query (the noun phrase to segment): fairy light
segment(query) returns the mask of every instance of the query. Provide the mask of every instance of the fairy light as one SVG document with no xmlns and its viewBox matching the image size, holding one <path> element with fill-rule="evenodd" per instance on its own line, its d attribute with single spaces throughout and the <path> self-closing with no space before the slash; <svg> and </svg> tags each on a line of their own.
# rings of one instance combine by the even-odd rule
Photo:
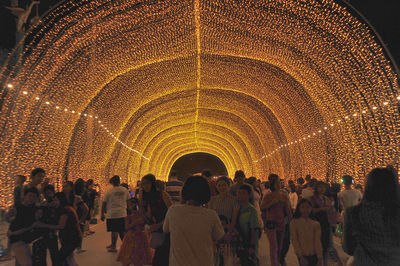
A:
<svg viewBox="0 0 400 266">
<path fill-rule="evenodd" d="M 146 2 L 138 6 L 134 0 L 120 1 L 95 0 L 91 1 L 66 1 L 43 19 L 41 24 L 28 32 L 37 32 L 20 57 L 11 56 L 1 72 L 4 84 L 13 84 L 16 89 L 9 90 L 4 100 L 3 110 L 12 110 L 11 114 L 1 113 L 0 119 L 3 129 L 0 195 L 12 195 L 11 176 L 29 172 L 34 165 L 46 168 L 50 176 L 77 178 L 94 178 L 97 183 L 106 184 L 109 175 L 118 174 L 134 184 L 141 175 L 152 172 L 161 179 L 166 177 L 177 155 L 202 150 L 222 157 L 230 175 L 240 167 L 246 174 L 264 178 L 268 172 L 276 172 L 283 177 L 300 176 L 309 173 L 319 178 L 328 174 L 334 179 L 345 173 L 355 176 L 358 184 L 364 172 L 373 166 L 383 164 L 396 154 L 400 136 L 398 106 L 400 99 L 397 77 L 369 29 L 333 0 L 309 1 L 282 0 L 262 1 L 255 6 L 249 0 L 222 4 L 218 1 L 196 0 Z M 8 205 L 7 197 L 1 197 L 0 206 Z M 16 63 L 10 58 L 19 58 Z"/>
</svg>

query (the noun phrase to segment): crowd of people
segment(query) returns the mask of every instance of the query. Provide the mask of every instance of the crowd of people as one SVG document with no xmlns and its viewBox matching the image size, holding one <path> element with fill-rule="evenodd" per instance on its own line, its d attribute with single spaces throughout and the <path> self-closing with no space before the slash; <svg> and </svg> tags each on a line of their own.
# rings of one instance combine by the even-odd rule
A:
<svg viewBox="0 0 400 266">
<path fill-rule="evenodd" d="M 82 240 L 85 235 L 89 235 L 95 233 L 88 228 L 96 213 L 96 204 L 99 200 L 99 194 L 92 179 L 85 181 L 78 179 L 74 183 L 70 181 L 65 181 L 60 192 L 56 192 L 54 185 L 50 184 L 50 179 L 46 177 L 45 169 L 37 168 L 31 172 L 29 184 L 24 185 L 27 178 L 22 175 L 17 176 L 16 186 L 14 190 L 14 203 L 6 215 L 7 220 L 10 222 L 8 233 L 9 243 L 9 247 L 15 256 L 16 260 L 16 265 L 32 265 L 43 266 L 47 265 L 47 251 L 49 249 L 52 265 L 77 265 L 74 259 L 74 250 L 78 253 L 85 252 L 82 248 Z"/>
<path fill-rule="evenodd" d="M 333 244 L 334 233 L 342 238 L 343 250 L 352 256 L 352 266 L 384 265 L 391 266 L 400 265 L 400 205 L 398 177 L 393 167 L 373 169 L 366 178 L 365 187 L 355 183 L 350 175 L 342 176 L 343 188 L 337 183 L 329 184 L 308 176 L 286 182 L 275 174 L 270 174 L 265 182 L 253 177 L 246 178 L 245 173 L 239 169 L 232 179 L 225 176 L 215 177 L 208 171 L 183 179 L 172 173 L 168 182 L 161 181 L 151 174 L 145 175 L 131 192 L 128 184 L 121 184 L 120 176 L 113 176 L 110 180 L 111 187 L 103 196 L 101 207 L 101 220 L 106 220 L 107 231 L 111 233 L 111 242 L 105 249 L 117 253 L 117 260 L 123 265 L 169 265 L 173 266 L 238 265 L 246 266 L 259 265 L 259 239 L 264 232 L 269 241 L 269 257 L 271 266 L 286 265 L 286 255 L 291 243 L 300 265 L 328 265 L 328 257 L 339 265 L 343 265 Z M 66 181 L 61 192 L 56 193 L 53 186 L 43 181 L 46 172 L 40 168 L 32 171 L 30 184 L 24 186 L 24 177 L 19 175 L 15 193 L 15 207 L 10 219 L 9 242 L 19 265 L 46 265 L 46 250 L 49 249 L 53 265 L 76 265 L 73 254 L 82 251 L 82 233 L 89 232 L 85 227 L 91 218 L 98 194 L 94 188 L 92 180 L 84 181 L 79 179 L 74 182 Z M 123 243 L 117 250 L 118 236 Z M 32 254 L 29 246 L 32 242 Z"/>
</svg>

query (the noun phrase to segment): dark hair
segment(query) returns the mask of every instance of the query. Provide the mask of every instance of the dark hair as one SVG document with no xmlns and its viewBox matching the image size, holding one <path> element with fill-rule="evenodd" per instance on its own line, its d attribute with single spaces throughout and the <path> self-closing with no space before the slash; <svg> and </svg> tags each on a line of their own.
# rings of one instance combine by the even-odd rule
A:
<svg viewBox="0 0 400 266">
<path fill-rule="evenodd" d="M 73 190 L 74 188 L 74 183 L 71 181 L 65 181 L 64 183 L 69 185 Z"/>
<path fill-rule="evenodd" d="M 361 184 L 356 184 L 355 187 L 355 189 L 358 189 L 362 191 L 363 193 L 363 188 Z"/>
<path fill-rule="evenodd" d="M 249 177 L 247 180 L 247 183 L 251 185 L 253 185 L 257 182 L 257 178 L 252 176 L 253 177 Z"/>
<path fill-rule="evenodd" d="M 314 193 L 316 196 L 319 192 L 318 193 L 318 188 L 319 186 L 323 186 L 325 189 L 325 191 L 327 191 L 327 187 L 326 183 L 325 183 L 321 181 L 317 181 L 314 186 Z"/>
<path fill-rule="evenodd" d="M 199 206 L 205 204 L 210 201 L 211 194 L 209 185 L 206 179 L 201 176 L 190 176 L 186 181 L 183 186 L 182 191 L 182 197 L 184 201 L 188 201 L 191 200 L 195 201 L 195 204 Z"/>
<path fill-rule="evenodd" d="M 27 179 L 27 177 L 23 175 L 17 175 L 17 177 L 21 179 L 22 182 L 25 182 Z"/>
<path fill-rule="evenodd" d="M 400 218 L 400 211 L 399 186 L 397 174 L 392 166 L 385 168 L 375 168 L 367 175 L 367 179 L 366 183 L 364 196 L 363 200 L 366 201 L 381 203 L 384 207 L 383 217 L 386 224 L 393 230 L 395 239 L 399 242 L 400 236 L 400 230 L 398 226 Z"/>
<path fill-rule="evenodd" d="M 141 186 L 143 182 L 143 180 L 146 180 L 150 182 L 152 187 L 151 188 L 151 192 L 155 192 L 157 191 L 156 186 L 156 179 L 154 175 L 152 174 L 148 174 L 142 177 L 142 179 Z M 143 193 L 145 193 L 144 191 Z"/>
<path fill-rule="evenodd" d="M 35 187 L 31 187 L 25 190 L 24 191 L 24 195 L 25 197 L 28 193 L 32 193 L 36 194 L 37 198 L 39 196 L 39 192 L 37 188 Z"/>
<path fill-rule="evenodd" d="M 82 196 L 84 194 L 85 184 L 84 180 L 80 178 L 78 178 L 75 182 L 74 187 L 74 191 L 75 195 L 79 195 Z"/>
<path fill-rule="evenodd" d="M 43 193 L 49 190 L 54 193 L 55 193 L 55 189 L 53 185 L 49 184 L 50 185 L 46 185 L 43 190 Z"/>
<path fill-rule="evenodd" d="M 66 197 L 64 193 L 60 192 L 59 192 L 55 194 L 55 198 L 57 198 L 60 202 L 60 208 L 65 208 L 63 207 L 68 206 L 68 202 Z"/>
<path fill-rule="evenodd" d="M 250 196 L 252 191 L 252 190 L 250 186 L 245 184 L 244 184 L 240 186 L 239 189 L 240 190 L 245 190 Z"/>
<path fill-rule="evenodd" d="M 111 178 L 110 178 L 109 182 L 114 186 L 119 186 L 120 184 L 120 177 L 117 175 L 115 175 Z"/>
<path fill-rule="evenodd" d="M 210 178 L 212 177 L 211 171 L 209 170 L 203 170 L 201 174 L 203 177 Z"/>
<path fill-rule="evenodd" d="M 241 170 L 237 170 L 235 173 L 234 177 L 234 181 L 238 180 L 236 179 L 239 178 L 243 178 L 245 179 L 246 177 L 243 171 Z"/>
<path fill-rule="evenodd" d="M 156 189 L 160 191 L 165 191 L 165 183 L 161 180 L 156 180 Z"/>
<path fill-rule="evenodd" d="M 222 176 L 218 178 L 216 182 L 217 185 L 219 182 L 224 182 L 229 186 L 231 181 L 230 180 L 229 178 L 225 176 Z"/>
<path fill-rule="evenodd" d="M 86 181 L 86 185 L 89 186 L 94 184 L 94 180 L 93 179 L 89 179 Z"/>
<path fill-rule="evenodd" d="M 311 175 L 309 174 L 308 173 L 305 177 L 305 179 L 307 182 L 311 181 Z"/>
<path fill-rule="evenodd" d="M 343 183 L 346 185 L 351 185 L 353 180 L 353 177 L 349 175 L 345 175 L 341 178 L 343 179 Z"/>
<path fill-rule="evenodd" d="M 302 185 L 305 183 L 305 180 L 301 177 L 297 179 L 297 184 Z"/>
<path fill-rule="evenodd" d="M 35 169 L 31 171 L 31 178 L 36 175 L 40 173 L 44 173 L 44 174 L 46 173 L 44 169 L 40 168 L 35 168 Z"/>
<path fill-rule="evenodd" d="M 127 183 L 123 183 L 121 184 L 120 185 L 120 186 L 125 188 L 129 190 L 129 187 Z"/>
<path fill-rule="evenodd" d="M 278 182 L 280 182 L 280 179 L 278 175 L 273 173 L 268 176 L 268 180 L 270 184 L 270 189 L 272 192 L 276 190 L 275 188 L 275 184 Z"/>
<path fill-rule="evenodd" d="M 265 182 L 263 183 L 265 188 L 268 189 L 270 189 L 270 182 L 266 181 L 268 182 Z"/>
<path fill-rule="evenodd" d="M 137 210 L 138 208 L 139 203 L 138 199 L 134 198 L 130 198 L 128 201 L 128 203 L 132 204 L 134 208 L 134 210 Z M 128 210 L 128 214 L 132 214 L 129 209 Z"/>
<path fill-rule="evenodd" d="M 312 207 L 312 205 L 311 201 L 305 198 L 301 198 L 303 199 L 300 199 L 296 207 L 295 211 L 293 215 L 293 219 L 294 218 L 296 219 L 301 217 L 300 208 L 301 204 L 305 203 L 309 204 L 310 207 Z"/>
</svg>

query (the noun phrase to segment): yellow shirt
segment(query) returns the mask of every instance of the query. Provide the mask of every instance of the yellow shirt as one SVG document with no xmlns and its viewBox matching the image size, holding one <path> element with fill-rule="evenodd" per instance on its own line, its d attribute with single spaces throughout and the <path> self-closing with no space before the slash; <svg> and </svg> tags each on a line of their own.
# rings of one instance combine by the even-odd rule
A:
<svg viewBox="0 0 400 266">
<path fill-rule="evenodd" d="M 311 219 L 299 218 L 297 219 L 293 219 L 290 224 L 290 229 L 291 239 L 295 252 L 299 256 L 310 256 L 316 254 L 319 259 L 322 259 L 322 247 L 320 237 L 321 239 L 321 231 L 320 224 L 316 221 Z"/>
</svg>

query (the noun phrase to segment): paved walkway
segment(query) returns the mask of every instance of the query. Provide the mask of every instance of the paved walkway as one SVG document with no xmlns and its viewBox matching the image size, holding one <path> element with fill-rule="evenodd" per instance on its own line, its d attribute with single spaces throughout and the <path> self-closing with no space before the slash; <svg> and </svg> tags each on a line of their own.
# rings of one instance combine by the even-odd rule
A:
<svg viewBox="0 0 400 266">
<path fill-rule="evenodd" d="M 110 234 L 106 232 L 104 223 L 100 223 L 91 227 L 96 233 L 90 236 L 84 237 L 83 248 L 87 250 L 87 251 L 83 253 L 74 255 L 79 266 L 120 266 L 121 264 L 115 261 L 117 254 L 107 252 L 105 247 L 110 243 Z M 267 238 L 264 233 L 260 241 L 260 266 L 266 266 L 270 265 L 269 260 L 269 244 Z M 297 266 L 298 264 L 297 259 L 294 253 L 292 245 L 290 247 L 289 252 L 286 258 L 287 266 Z M 338 239 L 335 239 L 336 244 L 335 245 L 343 262 L 347 260 L 348 256 L 343 252 L 338 243 Z M 0 262 L 0 266 L 14 266 L 15 264 L 14 259 L 6 262 Z M 330 262 L 328 266 L 335 265 L 337 263 Z M 117 245 L 118 247 L 121 243 L 119 239 Z M 51 265 L 50 261 L 47 265 Z"/>
</svg>

